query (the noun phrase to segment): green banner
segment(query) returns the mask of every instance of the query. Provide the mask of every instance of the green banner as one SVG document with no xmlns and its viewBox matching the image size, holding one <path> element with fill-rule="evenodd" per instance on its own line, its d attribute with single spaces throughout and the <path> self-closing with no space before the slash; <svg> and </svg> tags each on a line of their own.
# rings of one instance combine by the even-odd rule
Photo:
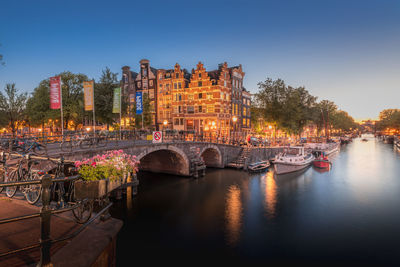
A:
<svg viewBox="0 0 400 267">
<path fill-rule="evenodd" d="M 113 109 L 112 113 L 120 113 L 121 108 L 120 105 L 121 100 L 120 102 L 120 100 L 121 88 L 116 88 L 114 89 L 113 102 Z"/>
</svg>

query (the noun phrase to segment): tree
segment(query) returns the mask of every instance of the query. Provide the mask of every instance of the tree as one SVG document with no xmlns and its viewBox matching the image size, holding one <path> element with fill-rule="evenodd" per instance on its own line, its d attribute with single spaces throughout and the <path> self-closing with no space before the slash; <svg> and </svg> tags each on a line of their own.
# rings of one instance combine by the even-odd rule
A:
<svg viewBox="0 0 400 267">
<path fill-rule="evenodd" d="M 68 71 L 66 71 L 56 76 L 61 76 L 62 84 L 62 97 L 64 124 L 64 128 L 67 129 L 71 121 L 75 129 L 83 117 L 84 113 L 83 100 L 83 82 L 88 81 L 88 77 L 83 74 L 74 74 Z"/>
<path fill-rule="evenodd" d="M 384 130 L 388 128 L 391 128 L 399 130 L 400 128 L 400 109 L 386 109 L 382 111 L 381 111 L 379 115 L 379 121 L 377 122 L 377 126 L 378 130 Z"/>
<path fill-rule="evenodd" d="M 331 122 L 332 128 L 337 130 L 346 132 L 351 130 L 357 128 L 357 124 L 351 116 L 346 112 L 341 110 L 338 110 L 332 114 L 331 118 Z"/>
<path fill-rule="evenodd" d="M 95 108 L 96 118 L 98 121 L 107 125 L 107 127 L 114 122 L 116 115 L 112 113 L 113 103 L 113 96 L 114 88 L 118 87 L 117 74 L 110 71 L 108 67 L 102 71 L 102 75 L 100 78 L 99 82 L 95 84 L 94 96 L 95 100 Z"/>
<path fill-rule="evenodd" d="M 281 123 L 282 127 L 289 133 L 294 134 L 300 136 L 303 131 L 303 129 L 310 120 L 312 120 L 312 112 L 315 105 L 316 97 L 310 95 L 308 91 L 303 87 L 293 88 L 289 86 L 286 90 L 286 96 L 284 100 L 283 109 L 283 115 L 284 119 Z"/>
<path fill-rule="evenodd" d="M 26 106 L 27 97 L 27 93 L 18 94 L 18 90 L 15 86 L 15 83 L 11 84 L 7 84 L 4 90 L 5 91 L 5 95 L 0 91 L 0 111 L 4 114 L 7 121 L 8 126 L 11 130 L 13 137 L 15 137 L 15 133 L 19 126 L 23 124 L 24 111 Z"/>
<path fill-rule="evenodd" d="M 262 111 L 262 116 L 266 122 L 267 121 L 273 122 L 277 126 L 273 128 L 275 132 L 274 135 L 276 138 L 276 132 L 277 128 L 282 128 L 284 120 L 284 102 L 286 95 L 286 86 L 283 80 L 279 79 L 275 80 L 268 78 L 263 82 L 258 83 L 259 92 L 255 94 L 254 101 L 254 106 Z"/>
<path fill-rule="evenodd" d="M 317 127 L 321 127 L 325 129 L 325 136 L 328 140 L 329 138 L 330 119 L 335 112 L 336 112 L 337 108 L 336 104 L 334 102 L 327 100 L 323 100 L 316 105 L 316 106 L 314 117 L 315 122 L 317 125 Z"/>
<path fill-rule="evenodd" d="M 50 92 L 49 79 L 45 79 L 40 82 L 39 86 L 35 88 L 33 93 L 31 97 L 27 100 L 26 113 L 27 120 L 28 120 L 30 125 L 35 126 L 40 126 L 43 128 L 46 121 L 50 119 L 59 119 L 59 110 L 50 110 L 50 95 L 49 97 Z"/>
</svg>

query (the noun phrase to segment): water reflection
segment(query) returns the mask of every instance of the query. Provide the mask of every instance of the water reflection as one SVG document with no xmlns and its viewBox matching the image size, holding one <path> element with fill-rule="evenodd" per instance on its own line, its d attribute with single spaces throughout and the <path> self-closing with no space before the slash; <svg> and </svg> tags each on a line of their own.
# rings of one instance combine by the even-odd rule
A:
<svg viewBox="0 0 400 267">
<path fill-rule="evenodd" d="M 236 245 L 239 239 L 241 228 L 242 213 L 241 192 L 237 185 L 231 185 L 228 190 L 226 200 L 226 223 L 228 244 L 232 246 Z"/>
<path fill-rule="evenodd" d="M 266 212 L 268 218 L 274 218 L 275 216 L 276 207 L 277 201 L 277 187 L 276 182 L 274 178 L 274 173 L 271 171 L 266 172 L 261 178 L 262 184 L 262 186 L 264 190 L 264 208 Z"/>
</svg>

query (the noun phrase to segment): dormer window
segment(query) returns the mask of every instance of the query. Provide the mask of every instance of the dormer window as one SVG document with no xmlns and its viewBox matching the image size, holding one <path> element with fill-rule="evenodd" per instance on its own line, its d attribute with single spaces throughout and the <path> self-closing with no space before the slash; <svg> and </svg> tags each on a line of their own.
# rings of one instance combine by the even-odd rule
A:
<svg viewBox="0 0 400 267">
<path fill-rule="evenodd" d="M 176 73 L 176 78 L 179 78 L 179 73 Z"/>
<path fill-rule="evenodd" d="M 199 78 L 201 78 L 202 77 L 200 72 L 199 74 Z"/>
</svg>

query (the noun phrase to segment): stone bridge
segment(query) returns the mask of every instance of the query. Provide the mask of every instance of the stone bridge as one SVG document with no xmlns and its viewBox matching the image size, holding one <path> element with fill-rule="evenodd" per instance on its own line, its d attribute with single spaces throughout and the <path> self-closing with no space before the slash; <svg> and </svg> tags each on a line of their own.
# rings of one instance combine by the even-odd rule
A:
<svg viewBox="0 0 400 267">
<path fill-rule="evenodd" d="M 117 149 L 121 149 L 126 153 L 137 156 L 140 161 L 139 169 L 149 171 L 161 173 L 167 173 L 184 176 L 196 176 L 196 163 L 202 160 L 207 167 L 224 168 L 229 163 L 236 159 L 242 153 L 243 147 L 225 144 L 218 144 L 202 142 L 189 142 L 179 141 L 177 142 L 155 144 L 149 143 L 141 143 L 125 142 L 118 145 L 108 146 L 104 148 L 96 148 L 84 150 L 77 150 L 73 152 L 53 152 L 51 156 L 59 156 L 63 155 L 65 159 L 74 160 L 79 160 L 93 156 L 97 154 L 101 154 L 108 150 Z M 276 154 L 280 149 L 266 148 L 262 149 L 258 148 L 252 150 L 253 153 L 249 156 L 248 163 L 260 160 L 268 159 Z"/>
</svg>

